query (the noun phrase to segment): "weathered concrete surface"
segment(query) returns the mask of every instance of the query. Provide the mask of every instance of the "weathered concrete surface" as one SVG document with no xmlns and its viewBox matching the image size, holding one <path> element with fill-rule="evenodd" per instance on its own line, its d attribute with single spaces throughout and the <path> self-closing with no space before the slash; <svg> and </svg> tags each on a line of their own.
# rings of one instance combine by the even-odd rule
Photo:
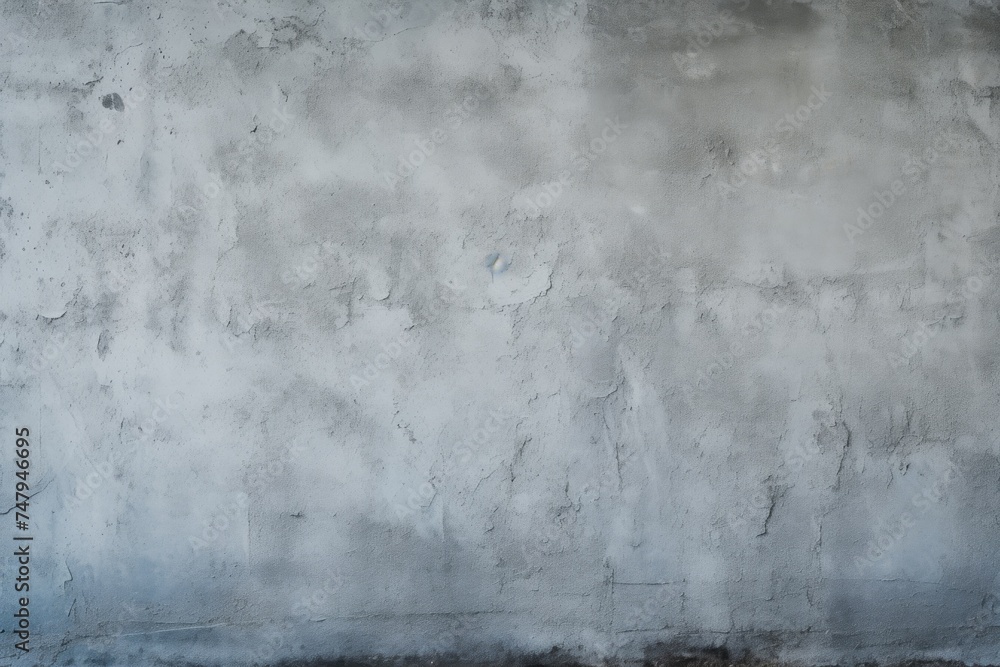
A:
<svg viewBox="0 0 1000 667">
<path fill-rule="evenodd" d="M 450 654 L 482 659 L 559 651 L 578 660 L 639 659 L 658 642 L 817 663 L 937 658 L 1000 664 L 997 311 L 1000 19 L 995 2 L 890 0 L 703 2 L 292 2 L 48 3 L 6 0 L 1 4 L 0 173 L 0 389 L 5 438 L 0 493 L 14 504 L 13 429 L 32 430 L 31 654 L 14 649 L 13 548 L 3 548 L 0 654 L 20 664 L 245 664 L 317 658 Z"/>
</svg>

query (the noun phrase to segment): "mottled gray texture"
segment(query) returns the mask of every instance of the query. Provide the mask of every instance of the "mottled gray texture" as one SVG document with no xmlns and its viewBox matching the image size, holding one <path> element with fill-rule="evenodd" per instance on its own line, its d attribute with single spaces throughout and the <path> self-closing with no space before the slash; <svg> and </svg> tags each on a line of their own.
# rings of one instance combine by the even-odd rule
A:
<svg viewBox="0 0 1000 667">
<path fill-rule="evenodd" d="M 233 666 L 289 658 L 450 653 L 481 658 L 560 650 L 585 660 L 642 657 L 651 646 L 714 647 L 816 663 L 937 657 L 1000 664 L 998 319 L 1000 82 L 1000 11 L 986 0 L 902 0 L 550 3 L 541 0 L 156 3 L 4 0 L 0 6 L 0 241 L 3 450 L 0 495 L 13 499 L 13 428 L 33 430 L 32 654 L 20 658 L 11 639 L 13 549 L 3 548 L 0 653 L 20 663 L 146 665 L 158 659 Z"/>
</svg>

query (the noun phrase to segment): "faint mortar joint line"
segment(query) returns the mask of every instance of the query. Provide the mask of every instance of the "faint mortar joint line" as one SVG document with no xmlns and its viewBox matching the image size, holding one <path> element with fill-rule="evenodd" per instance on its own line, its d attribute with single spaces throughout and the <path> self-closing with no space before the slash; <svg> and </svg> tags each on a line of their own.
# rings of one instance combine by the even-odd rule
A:
<svg viewBox="0 0 1000 667">
<path fill-rule="evenodd" d="M 120 635 L 124 637 L 143 636 L 155 634 L 160 634 L 174 632 L 182 632 L 201 629 L 209 629 L 219 627 L 239 627 L 245 624 L 235 623 L 214 623 L 210 624 L 201 624 L 185 625 L 181 627 L 153 630 L 149 630 L 127 633 Z"/>
</svg>

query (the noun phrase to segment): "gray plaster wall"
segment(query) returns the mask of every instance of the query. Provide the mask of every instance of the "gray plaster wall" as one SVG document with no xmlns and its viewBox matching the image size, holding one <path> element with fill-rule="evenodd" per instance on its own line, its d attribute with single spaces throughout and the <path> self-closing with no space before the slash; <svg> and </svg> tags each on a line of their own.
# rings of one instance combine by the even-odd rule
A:
<svg viewBox="0 0 1000 667">
<path fill-rule="evenodd" d="M 13 664 L 266 664 L 285 659 L 449 654 L 481 659 L 549 653 L 595 662 L 707 647 L 819 664 L 937 658 L 1000 664 L 998 349 L 1000 9 L 986 0 L 890 0 L 595 3 L 489 0 L 104 2 L 3 0 L 0 12 L 0 390 L 3 508 L 15 504 L 15 428 L 30 428 L 31 653 L 15 650 L 14 546 L 2 548 L 1 656 Z M 1 516 L 4 541 L 17 533 L 12 512 Z"/>
</svg>

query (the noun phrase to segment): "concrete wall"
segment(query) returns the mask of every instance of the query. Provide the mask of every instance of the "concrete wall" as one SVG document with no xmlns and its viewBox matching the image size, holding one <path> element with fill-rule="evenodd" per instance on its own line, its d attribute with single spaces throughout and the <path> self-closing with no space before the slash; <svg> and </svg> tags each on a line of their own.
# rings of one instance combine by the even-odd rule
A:
<svg viewBox="0 0 1000 667">
<path fill-rule="evenodd" d="M 3 535 L 31 535 L 31 654 L 15 650 L 14 546 L 3 548 L 0 655 L 18 664 L 243 664 L 315 657 L 449 653 L 482 658 L 550 651 L 591 661 L 708 646 L 814 663 L 942 658 L 1000 664 L 998 361 L 1000 12 L 987 0 L 899 0 L 565 3 L 538 0 L 155 3 L 4 0 L 0 14 L 0 285 L 0 392 L 4 445 L 0 494 L 15 501 L 15 427 L 30 429 L 30 529 L 16 530 L 13 511 L 3 516 Z"/>
</svg>

